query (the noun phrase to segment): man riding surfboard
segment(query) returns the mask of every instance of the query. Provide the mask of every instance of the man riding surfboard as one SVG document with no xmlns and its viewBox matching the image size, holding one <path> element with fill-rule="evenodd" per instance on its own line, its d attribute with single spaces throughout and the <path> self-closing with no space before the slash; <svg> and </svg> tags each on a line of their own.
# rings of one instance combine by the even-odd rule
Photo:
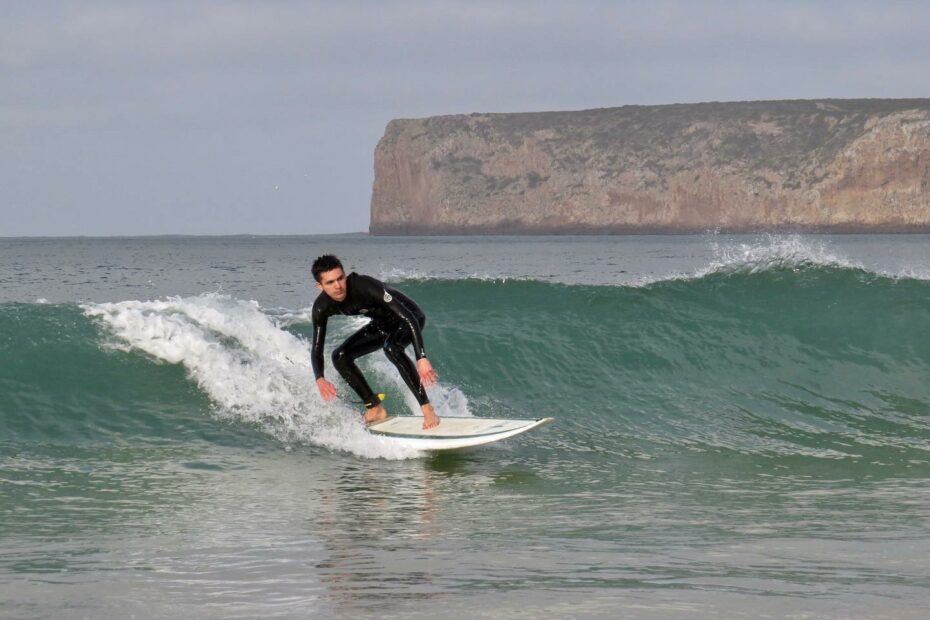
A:
<svg viewBox="0 0 930 620">
<path fill-rule="evenodd" d="M 372 389 L 354 362 L 357 358 L 381 349 L 398 370 L 402 378 L 417 399 L 423 414 L 423 429 L 430 429 L 441 423 L 427 396 L 424 388 L 437 382 L 437 374 L 426 356 L 421 330 L 425 324 L 425 315 L 413 300 L 402 293 L 369 276 L 352 273 L 347 276 L 339 259 L 333 255 L 323 255 L 314 260 L 312 271 L 318 289 L 322 291 L 314 302 L 312 311 L 313 329 L 311 359 L 318 389 L 324 400 L 329 401 L 336 397 L 336 387 L 324 378 L 323 351 L 328 318 L 334 314 L 368 316 L 371 321 L 343 342 L 332 354 L 333 365 L 347 383 L 359 396 L 367 408 L 363 421 L 370 424 L 384 420 L 389 416 L 379 397 Z M 416 364 L 406 355 L 405 348 L 413 344 Z"/>
</svg>

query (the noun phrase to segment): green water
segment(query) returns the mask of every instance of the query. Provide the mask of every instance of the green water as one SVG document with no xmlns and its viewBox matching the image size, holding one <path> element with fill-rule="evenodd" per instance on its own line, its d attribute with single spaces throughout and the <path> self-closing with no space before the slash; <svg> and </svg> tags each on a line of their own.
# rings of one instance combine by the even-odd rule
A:
<svg viewBox="0 0 930 620">
<path fill-rule="evenodd" d="M 480 617 L 559 615 L 581 617 L 921 617 L 930 599 L 930 381 L 930 257 L 925 238 L 661 238 L 396 241 L 328 238 L 101 241 L 99 257 L 86 240 L 0 241 L 0 283 L 9 283 L 0 318 L 0 616 L 16 618 L 435 616 Z M 427 311 L 426 345 L 442 381 L 431 393 L 441 416 L 556 417 L 557 423 L 506 444 L 460 455 L 427 458 L 386 448 L 360 429 L 356 405 L 322 403 L 312 385 L 308 354 L 310 287 L 303 269 L 325 245 L 355 244 L 360 268 L 389 279 Z M 392 368 L 375 354 L 363 365 L 395 411 L 412 406 Z M 361 324 L 347 319 L 331 327 L 329 349 Z M 26 298 L 23 269 L 36 262 L 35 299 Z M 179 297 L 138 295 L 148 282 Z M 115 264 L 136 275 L 108 286 Z M 267 281 L 276 264 L 284 267 L 276 288 Z M 236 281 L 220 288 L 223 272 Z"/>
</svg>

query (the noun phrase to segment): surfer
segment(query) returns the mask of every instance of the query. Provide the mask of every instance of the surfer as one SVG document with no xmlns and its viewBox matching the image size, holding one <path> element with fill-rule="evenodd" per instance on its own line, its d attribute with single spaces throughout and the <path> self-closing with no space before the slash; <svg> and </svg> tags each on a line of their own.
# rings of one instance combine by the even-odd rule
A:
<svg viewBox="0 0 930 620">
<path fill-rule="evenodd" d="M 324 378 L 323 351 L 328 317 L 335 314 L 368 316 L 371 321 L 344 341 L 332 354 L 333 365 L 366 406 L 364 421 L 368 424 L 384 420 L 389 416 L 378 394 L 374 393 L 355 363 L 356 359 L 380 349 L 397 368 L 402 378 L 417 399 L 424 417 L 423 429 L 433 428 L 440 423 L 424 389 L 436 382 L 437 374 L 426 356 L 421 331 L 425 323 L 425 314 L 409 297 L 371 277 L 353 272 L 347 276 L 339 259 L 333 255 L 324 255 L 317 258 L 312 265 L 312 273 L 321 292 L 312 307 L 313 335 L 311 359 L 318 389 L 324 400 L 329 401 L 336 397 L 336 387 Z M 405 349 L 409 344 L 413 344 L 416 364 L 406 355 Z"/>
</svg>

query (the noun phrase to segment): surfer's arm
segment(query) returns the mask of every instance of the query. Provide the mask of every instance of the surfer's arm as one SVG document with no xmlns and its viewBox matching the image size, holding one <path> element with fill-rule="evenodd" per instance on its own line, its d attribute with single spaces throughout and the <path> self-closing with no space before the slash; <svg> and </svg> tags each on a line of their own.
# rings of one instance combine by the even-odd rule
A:
<svg viewBox="0 0 930 620">
<path fill-rule="evenodd" d="M 311 362 L 316 380 L 322 378 L 324 374 L 323 351 L 326 333 L 327 321 L 328 317 L 320 312 L 315 305 L 312 313 L 313 331 L 313 335 L 311 347 Z"/>
<path fill-rule="evenodd" d="M 336 393 L 335 386 L 330 382 L 324 378 L 323 351 L 328 316 L 320 312 L 316 306 L 314 306 L 313 313 L 313 341 L 311 347 L 311 361 L 318 389 L 322 397 L 326 402 L 336 397 Z"/>
</svg>

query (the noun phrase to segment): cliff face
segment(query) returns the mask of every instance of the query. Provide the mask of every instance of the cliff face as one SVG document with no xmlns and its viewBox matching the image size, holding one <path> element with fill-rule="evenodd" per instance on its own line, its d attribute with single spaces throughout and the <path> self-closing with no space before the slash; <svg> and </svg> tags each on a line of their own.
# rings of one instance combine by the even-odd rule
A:
<svg viewBox="0 0 930 620">
<path fill-rule="evenodd" d="M 827 100 L 637 106 L 572 112 L 462 115 L 391 121 L 376 149 L 370 230 L 372 234 L 539 233 L 620 233 L 787 230 L 808 231 L 930 231 L 930 99 L 918 100 Z"/>
</svg>

